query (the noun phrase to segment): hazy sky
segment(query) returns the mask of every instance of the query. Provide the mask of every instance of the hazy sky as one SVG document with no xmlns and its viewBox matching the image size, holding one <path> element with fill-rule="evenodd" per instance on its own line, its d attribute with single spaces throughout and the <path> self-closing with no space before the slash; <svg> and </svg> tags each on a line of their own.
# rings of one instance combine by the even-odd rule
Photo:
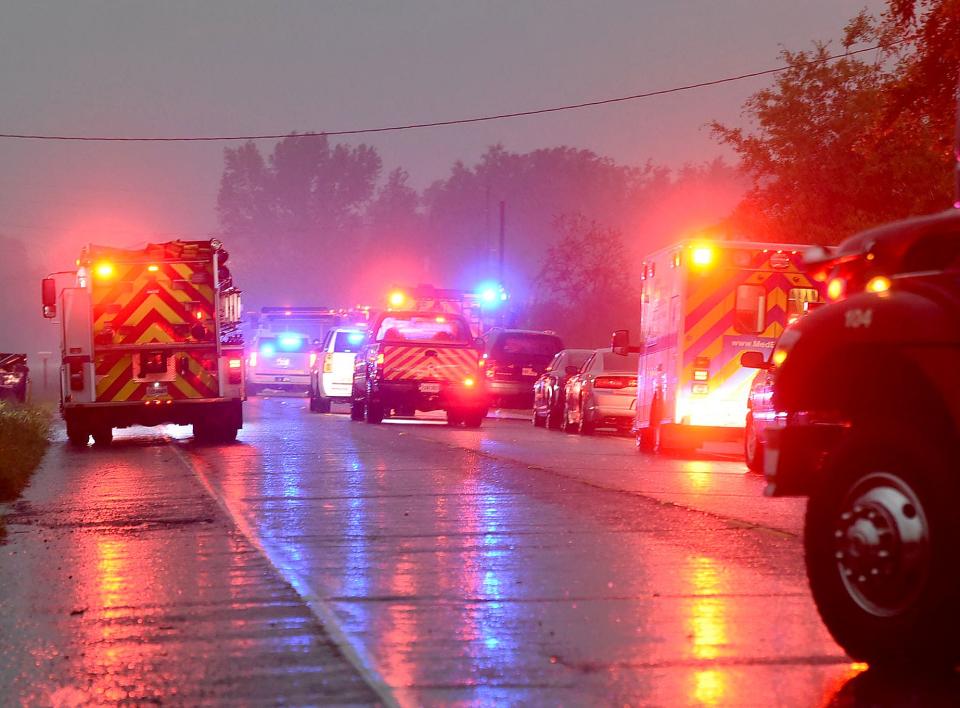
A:
<svg viewBox="0 0 960 708">
<path fill-rule="evenodd" d="M 882 9 L 881 0 L 523 0 L 501 1 L 414 0 L 331 2 L 206 0 L 193 2 L 0 0 L 0 131 L 90 135 L 198 135 L 344 129 L 526 109 L 652 90 L 776 66 L 779 48 L 807 48 L 811 40 L 837 38 L 845 21 L 862 7 Z M 23 239 L 35 248 L 56 246 L 83 241 L 133 242 L 172 235 L 199 236 L 215 228 L 214 202 L 222 163 L 223 144 L 70 144 L 0 140 L 0 233 Z M 387 169 L 403 165 L 419 188 L 444 175 L 454 160 L 472 161 L 489 145 L 498 141 L 517 152 L 562 144 L 585 147 L 628 164 L 651 160 L 674 166 L 722 154 L 703 125 L 713 118 L 737 124 L 743 99 L 770 80 L 756 79 L 695 92 L 557 115 L 370 137 L 366 140 L 380 151 Z M 51 270 L 70 263 L 50 262 Z"/>
</svg>

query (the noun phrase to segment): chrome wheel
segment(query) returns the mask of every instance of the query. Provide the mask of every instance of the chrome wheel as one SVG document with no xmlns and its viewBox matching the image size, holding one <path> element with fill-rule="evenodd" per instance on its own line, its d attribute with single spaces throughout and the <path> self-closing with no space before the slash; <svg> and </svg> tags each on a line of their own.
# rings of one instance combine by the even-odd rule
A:
<svg viewBox="0 0 960 708">
<path fill-rule="evenodd" d="M 885 472 L 874 472 L 858 480 L 845 498 L 835 521 L 833 535 L 837 568 L 844 586 L 852 599 L 866 612 L 879 617 L 896 616 L 911 606 L 923 589 L 930 574 L 930 537 L 928 521 L 917 494 L 901 477 Z"/>
</svg>

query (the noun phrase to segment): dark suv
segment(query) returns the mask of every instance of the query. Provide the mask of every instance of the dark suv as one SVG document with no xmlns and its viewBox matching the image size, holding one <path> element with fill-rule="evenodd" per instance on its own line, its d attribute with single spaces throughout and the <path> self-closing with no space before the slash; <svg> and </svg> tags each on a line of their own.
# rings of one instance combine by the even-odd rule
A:
<svg viewBox="0 0 960 708">
<path fill-rule="evenodd" d="M 960 659 L 960 563 L 960 517 L 955 506 L 960 499 L 960 208 L 889 224 L 855 235 L 832 252 L 807 257 L 814 274 L 829 281 L 828 294 L 835 301 L 807 315 L 783 333 L 772 357 L 778 366 L 773 389 L 774 422 L 767 430 L 765 464 L 769 495 L 809 495 L 804 534 L 806 565 L 812 593 L 823 620 L 839 644 L 856 660 L 954 666 Z"/>
<path fill-rule="evenodd" d="M 488 391 L 493 405 L 528 408 L 533 405 L 534 384 L 553 358 L 564 347 L 561 339 L 553 333 L 528 330 L 492 328 L 484 336 L 485 346 L 484 365 Z"/>
</svg>

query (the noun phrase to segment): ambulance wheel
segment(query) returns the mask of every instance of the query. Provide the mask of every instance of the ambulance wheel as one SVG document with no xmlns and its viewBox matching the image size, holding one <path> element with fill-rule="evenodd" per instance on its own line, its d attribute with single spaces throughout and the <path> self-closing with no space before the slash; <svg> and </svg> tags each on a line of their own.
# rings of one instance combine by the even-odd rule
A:
<svg viewBox="0 0 960 708">
<path fill-rule="evenodd" d="M 351 401 L 350 419 L 354 421 L 362 421 L 364 418 L 364 401 L 353 398 Z"/>
<path fill-rule="evenodd" d="M 752 416 L 748 415 L 746 421 L 744 437 L 744 447 L 745 461 L 748 468 L 755 472 L 762 472 L 764 452 L 763 445 L 759 438 Z"/>
<path fill-rule="evenodd" d="M 90 435 L 86 429 L 82 428 L 76 423 L 67 422 L 67 434 L 69 442 L 73 447 L 80 448 L 85 448 L 88 444 Z"/>
<path fill-rule="evenodd" d="M 384 416 L 384 411 L 382 403 L 368 396 L 365 403 L 365 421 L 369 424 L 378 424 L 382 423 Z"/>
<path fill-rule="evenodd" d="M 852 658 L 874 664 L 912 665 L 924 668 L 953 668 L 960 659 L 960 644 L 956 639 L 960 626 L 960 569 L 954 554 L 960 543 L 960 519 L 954 507 L 960 495 L 960 478 L 956 474 L 958 460 L 954 443 L 940 440 L 921 427 L 901 423 L 873 425 L 867 421 L 865 431 L 853 431 L 850 438 L 829 458 L 821 486 L 809 497 L 804 530 L 805 561 L 813 599 L 829 632 Z"/>
<path fill-rule="evenodd" d="M 94 440 L 94 444 L 98 446 L 108 446 L 111 444 L 113 437 L 112 428 L 109 426 L 97 426 L 92 432 L 92 436 Z"/>
<path fill-rule="evenodd" d="M 485 415 L 485 410 L 472 410 L 464 413 L 463 417 L 463 421 L 466 428 L 479 428 L 482 426 Z"/>
</svg>

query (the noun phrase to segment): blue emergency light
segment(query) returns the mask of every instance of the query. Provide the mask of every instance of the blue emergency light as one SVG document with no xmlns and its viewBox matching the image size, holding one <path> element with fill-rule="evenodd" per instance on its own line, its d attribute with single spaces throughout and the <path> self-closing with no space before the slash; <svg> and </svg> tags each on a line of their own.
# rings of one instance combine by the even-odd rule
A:
<svg viewBox="0 0 960 708">
<path fill-rule="evenodd" d="M 301 337 L 295 335 L 291 335 L 281 335 L 279 338 L 279 344 L 280 348 L 286 351 L 291 351 L 298 350 L 302 343 Z"/>
<path fill-rule="evenodd" d="M 480 300 L 481 306 L 487 308 L 495 308 L 499 306 L 508 299 L 507 292 L 501 284 L 494 282 L 487 282 L 480 285 L 476 292 Z"/>
</svg>

